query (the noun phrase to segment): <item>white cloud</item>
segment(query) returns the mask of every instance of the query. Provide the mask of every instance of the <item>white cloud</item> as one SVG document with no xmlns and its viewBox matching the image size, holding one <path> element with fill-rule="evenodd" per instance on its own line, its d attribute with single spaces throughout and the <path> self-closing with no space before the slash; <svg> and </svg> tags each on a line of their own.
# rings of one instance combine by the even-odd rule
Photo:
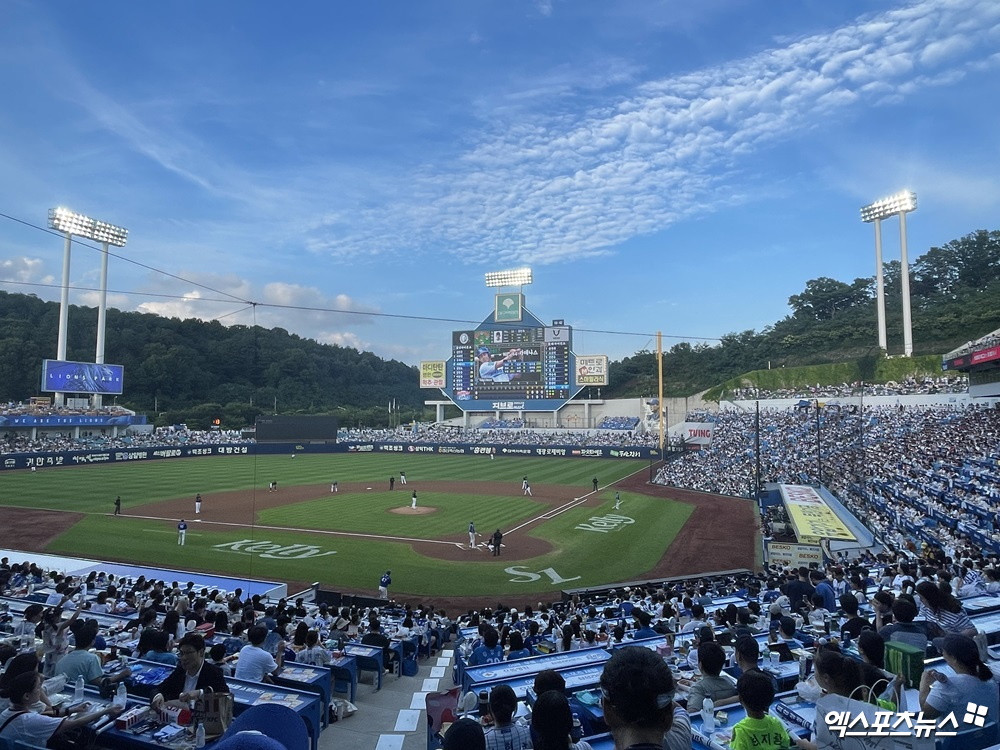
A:
<svg viewBox="0 0 1000 750">
<path fill-rule="evenodd" d="M 866 105 L 892 106 L 931 87 L 945 87 L 966 75 L 988 73 L 1000 66 L 1000 3 L 984 0 L 918 0 L 906 6 L 867 16 L 828 32 L 782 41 L 771 49 L 713 67 L 636 83 L 641 68 L 633 61 L 602 55 L 588 70 L 553 64 L 507 91 L 475 93 L 465 103 L 489 129 L 456 131 L 457 147 L 441 147 L 422 163 L 372 164 L 363 169 L 322 158 L 279 175 L 237 162 L 189 131 L 157 102 L 135 103 L 117 100 L 94 86 L 67 63 L 50 78 L 97 123 L 143 158 L 227 207 L 227 215 L 219 219 L 232 249 L 245 223 L 260 248 L 284 242 L 299 251 L 358 262 L 384 263 L 387 256 L 451 255 L 460 262 L 550 264 L 609 254 L 630 239 L 659 231 L 687 217 L 706 215 L 739 200 L 752 200 L 752 191 L 733 187 L 750 155 L 799 138 L 803 131 L 836 128 L 838 120 L 852 118 Z M 239 298 L 281 304 L 372 312 L 314 288 L 275 282 L 260 289 L 221 286 Z M 205 291 L 182 301 L 148 301 L 143 308 L 211 317 L 219 312 L 200 297 L 213 295 Z M 387 91 L 370 81 L 356 81 L 336 96 L 362 96 Z M 552 0 L 541 0 L 534 6 L 542 16 L 553 12 Z M 271 320 L 279 314 L 260 307 L 257 314 Z M 324 96 L 337 85 L 323 83 Z"/>
<path fill-rule="evenodd" d="M 527 262 L 542 264 L 604 254 L 632 237 L 657 231 L 685 217 L 708 213 L 730 200 L 725 175 L 743 156 L 797 137 L 800 132 L 852 114 L 861 104 L 890 104 L 930 87 L 948 86 L 973 69 L 994 65 L 999 4 L 966 0 L 945 5 L 929 0 L 856 21 L 853 25 L 789 42 L 786 46 L 717 67 L 645 83 L 614 104 L 569 117 L 555 105 L 485 137 L 460 157 L 461 169 L 418 174 L 412 189 L 419 201 L 402 198 L 368 211 L 335 234 L 317 230 L 310 238 L 310 249 L 346 256 L 389 246 L 414 250 L 442 245 L 469 262 Z M 541 87 L 550 96 L 567 96 L 562 85 Z"/>
<path fill-rule="evenodd" d="M 282 282 L 272 282 L 259 289 L 250 281 L 235 274 L 180 273 L 179 276 L 204 286 L 196 289 L 176 279 L 156 279 L 142 291 L 149 293 L 177 296 L 172 299 L 154 299 L 142 302 L 135 307 L 137 311 L 184 319 L 217 320 L 224 325 L 257 325 L 267 328 L 281 328 L 321 342 L 338 343 L 345 346 L 370 345 L 347 330 L 361 326 L 370 326 L 374 321 L 371 313 L 378 313 L 378 308 L 342 294 L 328 296 L 318 288 Z M 252 306 L 238 300 L 254 300 L 257 304 Z"/>
<path fill-rule="evenodd" d="M 347 331 L 341 332 L 323 332 L 317 336 L 317 340 L 322 343 L 344 347 L 354 348 L 362 351 L 371 350 L 371 343 L 362 339 L 355 334 Z"/>
<path fill-rule="evenodd" d="M 0 278 L 23 283 L 54 284 L 55 280 L 54 276 L 45 273 L 45 266 L 42 260 L 25 256 L 19 256 L 0 260 Z M 10 285 L 11 290 L 27 293 L 32 293 L 30 289 L 23 288 L 17 288 L 17 285 Z"/>
</svg>

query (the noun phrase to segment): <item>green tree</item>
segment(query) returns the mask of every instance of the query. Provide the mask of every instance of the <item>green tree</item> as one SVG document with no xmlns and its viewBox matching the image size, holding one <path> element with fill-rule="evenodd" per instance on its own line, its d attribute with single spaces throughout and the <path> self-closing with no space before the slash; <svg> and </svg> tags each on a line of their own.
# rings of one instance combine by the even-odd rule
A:
<svg viewBox="0 0 1000 750">
<path fill-rule="evenodd" d="M 791 296 L 788 301 L 795 315 L 814 320 L 828 320 L 833 318 L 841 311 L 864 302 L 870 297 L 871 279 L 857 278 L 851 285 L 828 277 L 821 277 L 807 282 L 805 289 L 801 294 Z"/>
</svg>

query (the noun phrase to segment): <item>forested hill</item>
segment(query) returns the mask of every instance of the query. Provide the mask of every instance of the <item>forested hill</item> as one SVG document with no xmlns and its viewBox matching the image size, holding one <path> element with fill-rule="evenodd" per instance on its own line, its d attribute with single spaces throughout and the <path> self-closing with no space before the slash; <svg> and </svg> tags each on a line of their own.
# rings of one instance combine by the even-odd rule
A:
<svg viewBox="0 0 1000 750">
<path fill-rule="evenodd" d="M 119 402 L 142 413 L 165 412 L 162 421 L 185 421 L 223 417 L 223 427 L 252 424 L 258 412 L 272 413 L 276 404 L 279 413 L 329 413 L 343 415 L 343 422 L 375 424 L 376 413 L 385 424 L 389 401 L 395 398 L 403 413 L 422 413 L 426 392 L 420 392 L 417 368 L 345 347 L 318 343 L 280 329 L 237 326 L 108 309 L 105 361 L 125 365 L 126 389 Z M 41 359 L 54 358 L 58 331 L 59 305 L 33 296 L 0 292 L 0 399 L 17 402 L 39 394 Z M 94 361 L 97 308 L 70 306 L 67 360 Z"/>
<path fill-rule="evenodd" d="M 672 347 L 664 358 L 665 391 L 672 396 L 687 396 L 753 370 L 872 359 L 878 355 L 874 276 L 846 282 L 824 277 L 807 281 L 802 292 L 789 298 L 790 315 L 759 332 L 754 330 L 725 334 L 718 345 L 691 345 L 685 342 Z M 1000 231 L 980 230 L 928 251 L 910 264 L 910 276 L 914 354 L 941 354 L 1000 327 Z M 612 397 L 655 395 L 657 391 L 657 370 L 655 353 L 643 352 L 610 365 L 610 387 L 601 394 Z M 889 355 L 903 353 L 901 278 L 901 263 L 893 261 L 884 265 Z"/>
<path fill-rule="evenodd" d="M 206 425 L 209 418 L 222 417 L 224 426 L 251 425 L 258 413 L 332 413 L 341 417 L 344 424 L 386 425 L 389 400 L 396 399 L 400 421 L 426 417 L 422 404 L 430 391 L 419 390 L 417 368 L 354 349 L 318 343 L 285 331 L 172 318 L 108 309 L 106 361 L 126 366 L 127 387 L 120 403 L 168 423 L 185 421 Z M 725 334 L 718 345 L 676 344 L 664 357 L 666 395 L 687 396 L 753 370 L 872 359 L 878 356 L 874 277 L 845 282 L 823 277 L 806 282 L 804 290 L 789 299 L 791 314 L 764 330 Z M 940 354 L 1000 327 L 1000 231 L 981 230 L 928 251 L 910 266 L 914 354 Z M 27 295 L 0 292 L 0 399 L 20 401 L 39 393 L 41 359 L 53 357 L 58 327 L 58 304 Z M 654 395 L 657 391 L 656 354 L 644 351 L 610 364 L 610 384 L 600 394 L 606 398 Z M 93 361 L 97 313 L 95 308 L 73 306 L 69 318 L 68 360 Z M 900 263 L 893 261 L 885 265 L 887 322 L 890 354 L 902 353 L 902 317 Z"/>
</svg>

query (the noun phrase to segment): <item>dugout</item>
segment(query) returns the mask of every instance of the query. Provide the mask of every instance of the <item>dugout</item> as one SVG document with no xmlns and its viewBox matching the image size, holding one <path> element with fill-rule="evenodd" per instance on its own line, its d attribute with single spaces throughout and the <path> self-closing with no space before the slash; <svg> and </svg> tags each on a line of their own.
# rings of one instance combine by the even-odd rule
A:
<svg viewBox="0 0 1000 750">
<path fill-rule="evenodd" d="M 333 444 L 337 443 L 338 419 L 332 416 L 299 416 L 273 415 L 271 416 L 259 416 L 256 421 L 256 443 L 287 443 L 291 442 Z"/>
</svg>

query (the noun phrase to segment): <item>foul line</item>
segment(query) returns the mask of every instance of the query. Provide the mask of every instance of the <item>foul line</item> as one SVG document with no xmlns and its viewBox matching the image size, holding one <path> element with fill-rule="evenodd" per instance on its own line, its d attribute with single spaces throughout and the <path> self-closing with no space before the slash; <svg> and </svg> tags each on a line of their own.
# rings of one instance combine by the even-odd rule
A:
<svg viewBox="0 0 1000 750">
<path fill-rule="evenodd" d="M 563 513 L 576 508 L 585 503 L 593 496 L 606 489 L 614 485 L 599 486 L 598 489 L 589 492 L 580 497 L 549 510 L 535 518 L 529 519 L 521 524 L 509 530 L 506 534 L 512 533 L 538 522 L 550 520 Z M 627 479 L 647 469 L 645 467 L 636 470 L 632 473 L 625 476 L 620 481 Z"/>
<path fill-rule="evenodd" d="M 461 543 L 451 541 L 403 537 L 331 530 L 276 526 L 257 524 L 246 524 L 231 522 L 203 521 L 203 525 L 216 525 L 240 528 L 259 529 L 275 531 L 288 531 L 306 533 L 316 533 L 335 536 L 342 536 L 393 541 L 428 543 L 462 547 Z M 173 519 L 158 517 L 123 514 L 119 517 L 144 520 L 167 521 L 173 521 Z"/>
</svg>

